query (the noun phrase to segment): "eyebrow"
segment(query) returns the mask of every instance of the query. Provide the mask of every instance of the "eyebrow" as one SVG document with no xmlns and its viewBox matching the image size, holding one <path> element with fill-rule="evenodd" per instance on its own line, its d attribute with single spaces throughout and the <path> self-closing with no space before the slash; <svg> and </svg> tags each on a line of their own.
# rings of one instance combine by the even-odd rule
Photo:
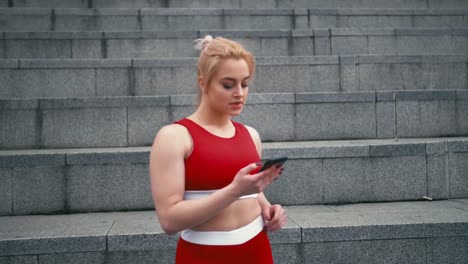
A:
<svg viewBox="0 0 468 264">
<path fill-rule="evenodd" d="M 234 78 L 229 77 L 225 77 L 220 80 L 228 80 L 236 82 L 237 80 Z M 250 78 L 250 76 L 248 76 L 246 77 L 241 81 L 244 81 Z"/>
</svg>

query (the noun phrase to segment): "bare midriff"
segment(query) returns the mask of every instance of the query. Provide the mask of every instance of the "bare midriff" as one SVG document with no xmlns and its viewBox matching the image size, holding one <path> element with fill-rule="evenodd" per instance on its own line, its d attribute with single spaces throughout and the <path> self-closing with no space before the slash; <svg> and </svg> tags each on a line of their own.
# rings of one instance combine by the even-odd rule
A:
<svg viewBox="0 0 468 264">
<path fill-rule="evenodd" d="M 237 229 L 247 225 L 257 218 L 261 213 L 261 209 L 257 198 L 251 198 L 247 199 L 240 199 L 236 201 L 231 204 L 220 213 L 206 222 L 191 229 L 193 230 L 198 231 L 229 231 Z"/>
</svg>

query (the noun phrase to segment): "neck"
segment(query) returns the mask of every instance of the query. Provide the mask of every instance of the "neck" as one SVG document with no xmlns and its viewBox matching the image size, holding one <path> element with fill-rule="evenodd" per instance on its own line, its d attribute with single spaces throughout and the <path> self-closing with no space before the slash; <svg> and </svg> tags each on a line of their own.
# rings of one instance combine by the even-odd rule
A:
<svg viewBox="0 0 468 264">
<path fill-rule="evenodd" d="M 202 104 L 198 107 L 198 109 L 189 117 L 192 119 L 203 125 L 211 125 L 221 127 L 223 127 L 230 123 L 230 115 L 220 114 L 210 109 Z"/>
</svg>

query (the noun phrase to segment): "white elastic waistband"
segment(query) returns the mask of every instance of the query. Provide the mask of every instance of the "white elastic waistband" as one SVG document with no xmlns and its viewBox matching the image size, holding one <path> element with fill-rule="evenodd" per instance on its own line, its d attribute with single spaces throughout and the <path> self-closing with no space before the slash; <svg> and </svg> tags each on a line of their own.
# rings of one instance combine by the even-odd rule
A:
<svg viewBox="0 0 468 264">
<path fill-rule="evenodd" d="M 262 216 L 259 216 L 253 221 L 247 225 L 238 229 L 230 231 L 196 231 L 188 229 L 181 232 L 181 236 L 185 241 L 197 244 L 206 245 L 237 245 L 242 244 L 248 241 L 254 237 L 263 230 L 264 222 Z"/>
<path fill-rule="evenodd" d="M 210 195 L 217 190 L 205 190 L 203 191 L 185 191 L 184 194 L 184 200 L 192 200 L 202 198 Z M 249 194 L 251 195 L 245 195 L 238 198 L 240 199 L 257 198 L 258 196 L 258 194 Z"/>
</svg>

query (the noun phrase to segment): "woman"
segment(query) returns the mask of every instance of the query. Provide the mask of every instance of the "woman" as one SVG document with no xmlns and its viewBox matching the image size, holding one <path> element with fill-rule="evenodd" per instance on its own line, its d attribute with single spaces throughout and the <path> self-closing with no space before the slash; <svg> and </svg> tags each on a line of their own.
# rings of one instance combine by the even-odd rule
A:
<svg viewBox="0 0 468 264">
<path fill-rule="evenodd" d="M 177 247 L 176 263 L 273 263 L 271 249 L 266 230 L 273 231 L 282 228 L 288 219 L 281 205 L 271 205 L 263 194 L 264 189 L 281 174 L 283 166 L 274 166 L 260 172 L 261 140 L 256 130 L 231 120 L 231 116 L 238 116 L 241 112 L 248 96 L 248 84 L 254 76 L 255 64 L 253 56 L 238 43 L 221 37 L 213 38 L 209 36 L 196 41 L 197 46 L 201 51 L 198 63 L 199 106 L 192 115 L 160 129 L 156 136 L 150 155 L 150 173 L 153 198 L 161 226 L 168 235 L 182 231 Z"/>
</svg>

